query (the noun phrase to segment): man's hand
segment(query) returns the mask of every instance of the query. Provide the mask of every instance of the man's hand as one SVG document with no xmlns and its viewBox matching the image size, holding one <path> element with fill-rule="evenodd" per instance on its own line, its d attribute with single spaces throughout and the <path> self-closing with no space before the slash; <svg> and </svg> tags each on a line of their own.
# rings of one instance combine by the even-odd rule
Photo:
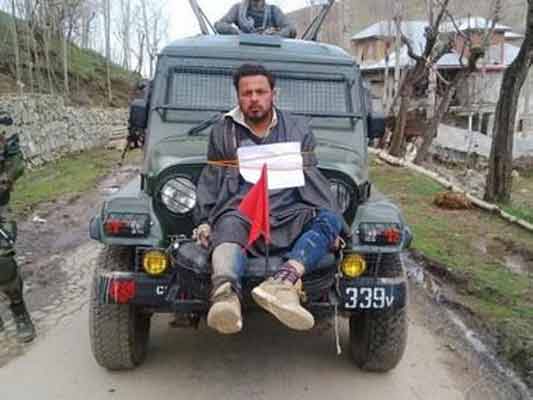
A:
<svg viewBox="0 0 533 400">
<path fill-rule="evenodd" d="M 193 239 L 195 239 L 199 245 L 203 246 L 204 248 L 208 248 L 209 246 L 210 237 L 211 233 L 211 227 L 207 224 L 202 224 L 196 228 L 193 233 Z"/>
</svg>

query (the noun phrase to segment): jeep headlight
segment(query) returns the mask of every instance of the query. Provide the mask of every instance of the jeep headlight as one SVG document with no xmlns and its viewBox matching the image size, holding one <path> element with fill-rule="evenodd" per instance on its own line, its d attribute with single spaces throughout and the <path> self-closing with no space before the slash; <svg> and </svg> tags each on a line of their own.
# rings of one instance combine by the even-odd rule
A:
<svg viewBox="0 0 533 400">
<path fill-rule="evenodd" d="M 192 181 L 183 177 L 177 177 L 169 180 L 165 183 L 160 192 L 160 196 L 163 203 L 170 211 L 176 214 L 185 214 L 191 211 L 195 207 L 197 198 L 196 193 L 196 187 Z"/>
<path fill-rule="evenodd" d="M 330 183 L 330 188 L 333 193 L 342 212 L 345 213 L 349 208 L 352 201 L 352 192 L 351 188 L 341 181 L 333 180 Z"/>
</svg>

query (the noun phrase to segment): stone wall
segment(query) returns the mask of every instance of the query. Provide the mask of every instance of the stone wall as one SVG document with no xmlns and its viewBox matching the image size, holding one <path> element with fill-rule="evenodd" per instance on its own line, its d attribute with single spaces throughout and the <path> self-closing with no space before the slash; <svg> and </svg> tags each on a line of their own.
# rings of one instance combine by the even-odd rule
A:
<svg viewBox="0 0 533 400">
<path fill-rule="evenodd" d="M 106 144 L 113 132 L 127 125 L 127 109 L 77 108 L 66 106 L 61 97 L 42 95 L 36 95 L 20 97 L 0 97 L 0 110 L 8 113 L 14 120 L 14 125 L 7 130 L 18 133 L 20 137 L 22 150 L 29 166 L 38 166 L 68 154 L 85 150 Z"/>
</svg>

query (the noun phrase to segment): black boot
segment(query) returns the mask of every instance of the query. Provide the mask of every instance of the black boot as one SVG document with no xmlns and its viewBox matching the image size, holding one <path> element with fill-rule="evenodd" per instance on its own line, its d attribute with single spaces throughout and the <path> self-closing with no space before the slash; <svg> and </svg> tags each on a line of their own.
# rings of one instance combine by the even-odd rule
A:
<svg viewBox="0 0 533 400">
<path fill-rule="evenodd" d="M 1 317 L 0 318 L 0 332 L 3 332 L 5 329 L 4 323 Z"/>
<path fill-rule="evenodd" d="M 34 339 L 36 334 L 35 329 L 30 316 L 27 310 L 24 302 L 16 304 L 12 304 L 10 308 L 12 312 L 16 327 L 16 330 L 19 341 L 26 343 L 30 342 Z"/>
</svg>

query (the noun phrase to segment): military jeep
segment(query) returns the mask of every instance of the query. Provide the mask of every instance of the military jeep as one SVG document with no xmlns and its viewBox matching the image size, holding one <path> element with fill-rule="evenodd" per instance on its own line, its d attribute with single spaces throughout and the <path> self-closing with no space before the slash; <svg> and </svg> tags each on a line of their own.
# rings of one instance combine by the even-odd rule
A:
<svg viewBox="0 0 533 400">
<path fill-rule="evenodd" d="M 328 254 L 322 261 L 319 270 L 304 277 L 305 306 L 318 320 L 342 317 L 349 319 L 351 354 L 356 365 L 369 371 L 388 371 L 396 366 L 404 353 L 407 331 L 407 282 L 400 254 L 409 244 L 411 236 L 398 208 L 387 201 L 370 201 L 371 187 L 368 175 L 368 142 L 384 132 L 383 118 L 370 112 L 369 97 L 357 65 L 347 53 L 337 47 L 314 42 L 253 35 L 200 35 L 172 43 L 159 55 L 150 103 L 136 108 L 133 120 L 147 127 L 142 173 L 120 191 L 105 200 L 99 212 L 90 223 L 90 237 L 104 244 L 92 282 L 90 306 L 90 335 L 93 354 L 99 364 L 111 370 L 132 368 L 142 363 L 146 356 L 151 317 L 157 313 L 172 313 L 178 326 L 201 327 L 209 308 L 210 270 L 208 253 L 191 239 L 195 225 L 191 216 L 197 200 L 195 184 L 206 162 L 207 141 L 210 126 L 236 104 L 231 73 L 244 62 L 259 62 L 273 72 L 277 80 L 277 107 L 308 118 L 316 137 L 319 168 L 331 183 L 331 195 L 337 199 L 352 233 L 341 250 Z M 244 281 L 244 315 L 255 308 L 249 296 L 252 288 L 274 272 L 281 263 L 280 256 L 273 254 L 267 263 L 263 257 L 251 257 Z"/>
</svg>

